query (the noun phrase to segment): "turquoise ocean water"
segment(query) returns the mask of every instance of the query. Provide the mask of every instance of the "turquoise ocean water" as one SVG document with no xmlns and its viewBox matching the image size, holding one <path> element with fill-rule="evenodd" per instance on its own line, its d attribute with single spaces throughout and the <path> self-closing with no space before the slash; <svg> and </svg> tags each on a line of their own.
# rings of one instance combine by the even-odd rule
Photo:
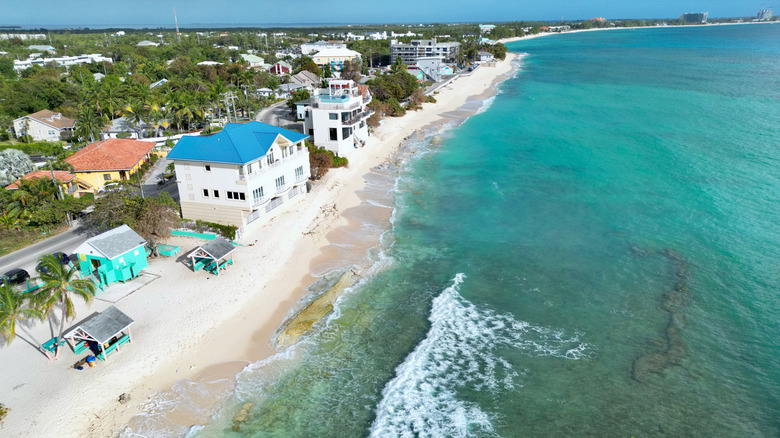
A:
<svg viewBox="0 0 780 438">
<path fill-rule="evenodd" d="M 777 437 L 780 430 L 780 24 L 625 30 L 552 36 L 509 44 L 512 51 L 526 53 L 518 76 L 506 81 L 489 108 L 444 133 L 434 130 L 408 142 L 395 187 L 395 214 L 380 251 L 371 253 L 375 272 L 341 298 L 334 312 L 316 333 L 289 351 L 248 368 L 239 375 L 236 390 L 210 424 L 188 433 L 198 437 L 424 437 L 629 436 Z M 246 402 L 253 403 L 248 419 L 234 432 L 233 415 Z"/>
</svg>

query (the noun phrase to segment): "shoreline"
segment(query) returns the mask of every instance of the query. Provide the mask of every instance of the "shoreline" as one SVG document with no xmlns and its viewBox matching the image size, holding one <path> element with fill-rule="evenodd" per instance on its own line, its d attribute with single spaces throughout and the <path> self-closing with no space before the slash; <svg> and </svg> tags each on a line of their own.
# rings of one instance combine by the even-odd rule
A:
<svg viewBox="0 0 780 438">
<path fill-rule="evenodd" d="M 505 66 L 476 94 L 469 93 L 456 107 L 441 108 L 438 104 L 424 104 L 425 116 L 412 112 L 400 118 L 386 118 L 370 138 L 362 152 L 373 147 L 382 147 L 383 153 L 370 156 L 363 155 L 358 165 L 350 164 L 350 168 L 357 167 L 361 171 L 349 169 L 348 176 L 342 175 L 334 185 L 339 186 L 338 182 L 344 183 L 331 208 L 325 215 L 331 217 L 315 223 L 306 234 L 313 235 L 318 244 L 304 239 L 297 246 L 310 256 L 305 273 L 302 264 L 279 275 L 278 280 L 295 278 L 295 274 L 301 274 L 298 284 L 279 305 L 272 317 L 256 328 L 245 342 L 243 358 L 214 363 L 189 379 L 195 382 L 210 382 L 226 379 L 234 381 L 237 374 L 247 366 L 257 362 L 268 360 L 292 347 L 308 334 L 310 329 L 287 344 L 281 338 L 286 328 L 296 323 L 297 318 L 305 314 L 313 307 L 320 307 L 313 312 L 318 313 L 314 325 L 326 318 L 331 308 L 317 304 L 320 300 L 332 303 L 348 288 L 361 280 L 363 270 L 368 269 L 372 263 L 367 256 L 369 250 L 380 245 L 381 235 L 392 227 L 390 221 L 394 205 L 388 208 L 385 215 L 377 221 L 385 226 L 379 233 L 356 247 L 353 242 L 345 242 L 363 223 L 349 216 L 350 212 L 366 206 L 366 201 L 358 195 L 369 184 L 366 177 L 378 167 L 385 166 L 399 158 L 402 144 L 422 129 L 426 129 L 452 118 L 447 113 L 461 110 L 469 101 L 486 99 L 497 94 L 499 84 L 518 72 L 520 55 L 507 52 L 507 59 L 501 63 Z M 322 290 L 312 290 L 316 283 L 341 270 L 334 284 Z M 229 321 L 219 329 L 226 334 L 242 329 Z M 204 346 L 203 350 L 228 346 L 217 336 L 213 345 Z M 253 306 L 241 312 L 243 318 L 259 310 Z M 177 380 L 161 388 L 159 392 L 170 391 Z M 454 94 L 459 90 L 450 83 L 444 88 Z M 470 111 L 458 117 L 464 121 L 477 111 Z M 339 249 L 345 245 L 350 246 L 351 254 L 344 254 Z M 209 418 L 190 418 L 198 423 Z M 309 299 L 306 305 L 301 306 L 301 300 Z M 257 301 L 256 305 L 263 306 L 267 303 Z M 337 266 L 326 266 L 334 261 Z M 460 82 L 471 77 L 456 79 Z M 356 265 L 361 274 L 354 272 Z M 334 173 L 332 168 L 326 177 Z"/>
<path fill-rule="evenodd" d="M 423 109 L 399 118 L 385 118 L 364 147 L 352 155 L 349 168 L 333 169 L 301 200 L 296 201 L 265 224 L 247 229 L 236 252 L 235 265 L 218 277 L 191 271 L 174 258 L 151 260 L 147 271 L 152 280 L 142 288 L 127 294 L 115 305 L 136 321 L 132 328 L 133 342 L 94 368 L 76 372 L 70 366 L 78 359 L 66 348 L 57 361 L 49 362 L 21 339 L 0 350 L 5 366 L 0 381 L 1 402 L 11 409 L 0 431 L 11 436 L 41 436 L 46 435 L 90 437 L 118 436 L 135 415 L 156 407 L 157 397 L 175 390 L 178 382 L 217 378 L 234 382 L 236 374 L 251 363 L 277 355 L 272 338 L 309 293 L 306 288 L 328 271 L 332 271 L 334 257 L 339 266 L 347 267 L 358 258 L 365 260 L 367 249 L 378 246 L 381 233 L 363 247 L 354 242 L 350 251 L 338 250 L 338 240 L 360 224 L 356 218 L 374 170 L 396 159 L 403 141 L 422 128 L 442 123 L 471 99 L 484 99 L 485 92 L 494 96 L 497 85 L 516 71 L 518 54 L 508 53 L 506 60 L 492 67 L 484 66 L 442 88 L 436 96 L 438 103 L 423 103 Z M 90 308 L 78 301 L 76 322 L 115 303 L 101 300 L 100 294 Z M 190 427 L 193 416 L 171 411 L 172 426 Z M 188 238 L 173 238 L 168 241 L 181 246 L 183 255 L 202 242 Z M 393 205 L 374 212 L 389 230 Z M 38 339 L 51 338 L 49 325 L 44 323 L 31 328 Z M 130 393 L 130 403 L 119 404 L 118 396 Z M 219 391 L 230 391 L 229 383 Z"/>
<path fill-rule="evenodd" d="M 503 44 L 530 39 L 546 36 L 555 35 L 561 35 L 578 33 L 599 31 L 622 30 L 651 29 L 666 29 L 679 28 L 702 27 L 716 27 L 721 26 L 744 25 L 769 24 L 774 23 L 780 23 L 780 21 L 766 21 L 762 22 L 750 22 L 728 23 L 687 24 L 683 25 L 649 26 L 610 27 L 602 28 L 578 29 L 572 30 L 565 32 L 548 32 L 532 34 L 528 34 L 521 37 L 502 38 L 496 41 Z"/>
</svg>

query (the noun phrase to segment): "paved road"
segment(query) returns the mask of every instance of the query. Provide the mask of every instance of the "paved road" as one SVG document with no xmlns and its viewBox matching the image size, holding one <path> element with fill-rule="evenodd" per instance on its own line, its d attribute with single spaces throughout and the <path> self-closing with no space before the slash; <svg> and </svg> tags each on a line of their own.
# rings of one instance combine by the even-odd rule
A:
<svg viewBox="0 0 780 438">
<path fill-rule="evenodd" d="M 275 104 L 258 112 L 255 118 L 255 120 L 271 125 L 302 132 L 303 128 L 303 122 L 296 122 L 291 114 L 286 101 L 283 101 Z"/>
<path fill-rule="evenodd" d="M 35 269 L 37 262 L 41 255 L 48 254 L 60 251 L 70 254 L 82 243 L 88 238 L 82 229 L 74 227 L 67 231 L 5 256 L 0 257 L 0 274 L 4 273 L 11 269 L 19 267 L 26 270 L 31 276 L 35 276 Z"/>
</svg>

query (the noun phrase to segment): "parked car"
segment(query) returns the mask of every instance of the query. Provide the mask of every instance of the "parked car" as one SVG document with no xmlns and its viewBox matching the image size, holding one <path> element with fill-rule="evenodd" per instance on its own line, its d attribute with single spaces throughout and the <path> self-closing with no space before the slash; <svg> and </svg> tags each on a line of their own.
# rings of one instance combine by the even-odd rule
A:
<svg viewBox="0 0 780 438">
<path fill-rule="evenodd" d="M 56 252 L 51 254 L 56 257 L 63 265 L 67 265 L 71 262 L 70 258 L 67 253 L 61 252 Z M 36 271 L 40 273 L 47 273 L 47 268 L 40 263 L 36 267 Z"/>
<path fill-rule="evenodd" d="M 11 286 L 21 284 L 25 282 L 31 278 L 28 272 L 20 268 L 16 268 L 7 272 L 0 277 L 0 285 L 9 285 Z"/>
<path fill-rule="evenodd" d="M 98 189 L 98 193 L 110 192 L 115 191 L 122 190 L 122 184 L 121 186 L 119 182 L 111 182 L 107 183 Z"/>
</svg>

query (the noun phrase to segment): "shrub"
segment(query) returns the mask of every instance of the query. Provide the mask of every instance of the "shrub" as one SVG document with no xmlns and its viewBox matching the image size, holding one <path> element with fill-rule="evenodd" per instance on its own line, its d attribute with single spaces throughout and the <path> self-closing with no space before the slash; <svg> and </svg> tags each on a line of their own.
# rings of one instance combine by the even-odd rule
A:
<svg viewBox="0 0 780 438">
<path fill-rule="evenodd" d="M 119 139 L 125 139 L 131 137 L 132 134 L 128 132 L 121 132 L 116 135 L 116 137 Z"/>
<path fill-rule="evenodd" d="M 3 420 L 6 416 L 8 414 L 9 408 L 2 404 L 0 404 L 0 424 L 2 424 Z"/>
<path fill-rule="evenodd" d="M 316 148 L 312 143 L 307 143 L 307 149 L 309 150 L 310 158 L 310 170 L 311 178 L 316 180 L 322 178 L 330 168 L 335 168 L 348 166 L 348 159 L 344 157 L 340 157 L 328 150 L 323 148 Z"/>
<path fill-rule="evenodd" d="M 211 231 L 222 236 L 231 241 L 235 239 L 236 235 L 237 228 L 236 226 L 219 224 L 205 221 L 197 220 L 196 225 L 199 231 Z"/>
</svg>

